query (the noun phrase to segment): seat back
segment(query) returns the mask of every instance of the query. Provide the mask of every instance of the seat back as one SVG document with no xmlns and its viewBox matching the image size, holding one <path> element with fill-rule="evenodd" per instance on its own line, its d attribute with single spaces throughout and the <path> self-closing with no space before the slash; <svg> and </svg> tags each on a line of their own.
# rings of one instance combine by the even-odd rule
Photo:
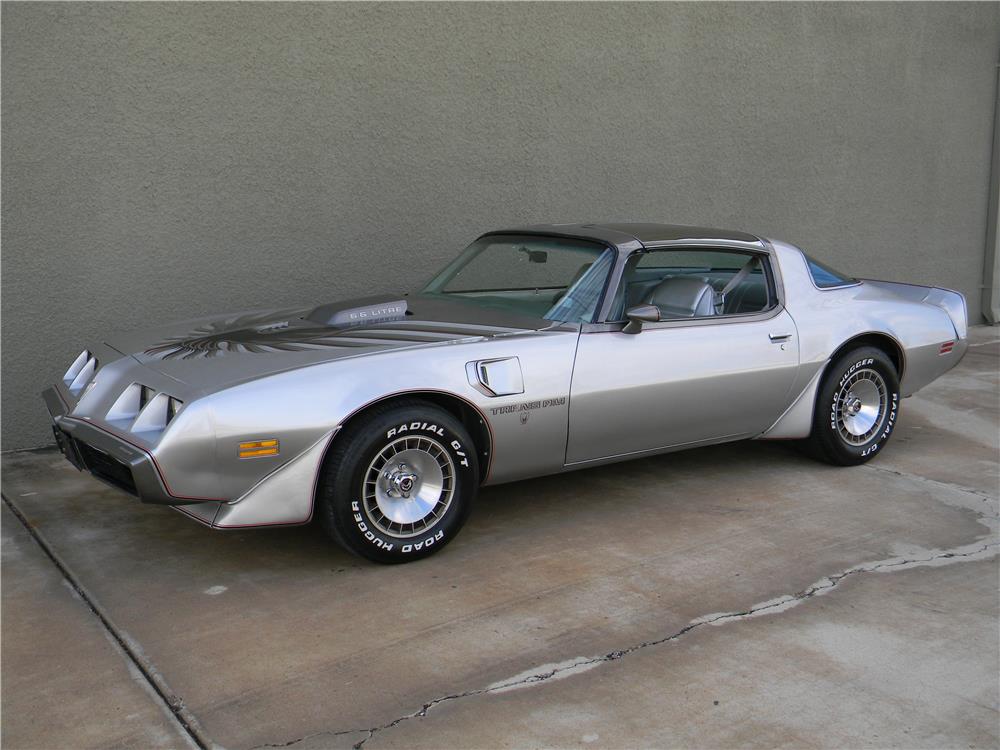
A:
<svg viewBox="0 0 1000 750">
<path fill-rule="evenodd" d="M 652 304 L 660 309 L 662 317 L 667 318 L 711 316 L 715 314 L 714 293 L 712 286 L 699 278 L 678 276 L 664 279 L 651 290 L 644 301 L 648 304 Z"/>
</svg>

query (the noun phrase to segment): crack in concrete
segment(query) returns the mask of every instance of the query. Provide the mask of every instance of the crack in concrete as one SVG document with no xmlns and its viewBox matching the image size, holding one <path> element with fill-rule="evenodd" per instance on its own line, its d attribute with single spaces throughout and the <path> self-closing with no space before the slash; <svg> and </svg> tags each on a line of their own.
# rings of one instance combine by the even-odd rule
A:
<svg viewBox="0 0 1000 750">
<path fill-rule="evenodd" d="M 283 748 L 292 746 L 309 740 L 317 737 L 324 736 L 334 737 L 346 735 L 371 732 L 373 730 L 346 730 L 332 731 L 324 730 L 282 743 L 267 743 L 251 747 L 249 750 L 260 750 L 264 748 Z M 367 737 L 363 740 L 353 746 L 360 747 L 362 743 L 371 737 Z"/>
<path fill-rule="evenodd" d="M 822 579 L 801 591 L 754 605 L 746 610 L 711 614 L 694 620 L 675 632 L 660 638 L 649 640 L 595 657 L 580 657 L 558 664 L 539 667 L 485 687 L 442 696 L 425 703 L 417 710 L 379 726 L 363 729 L 318 732 L 283 743 L 258 745 L 251 749 L 290 747 L 315 737 L 360 734 L 366 735 L 353 745 L 354 750 L 361 750 L 364 744 L 378 733 L 410 720 L 423 718 L 435 707 L 457 700 L 518 689 L 573 675 L 625 657 L 638 651 L 676 641 L 695 630 L 707 626 L 716 626 L 745 619 L 783 612 L 810 598 L 827 594 L 849 577 L 864 573 L 873 573 L 944 564 L 974 559 L 986 559 L 1000 553 L 1000 540 L 981 541 L 946 551 L 930 551 L 923 557 L 902 557 L 857 565 Z"/>
<path fill-rule="evenodd" d="M 997 502 L 998 498 L 992 496 L 985 492 L 965 486 L 934 479 L 911 473 L 897 470 L 886 467 L 869 464 L 865 464 L 858 468 L 889 474 L 919 483 L 927 484 L 953 492 L 959 492 L 971 495 L 978 501 L 988 503 Z"/>
</svg>

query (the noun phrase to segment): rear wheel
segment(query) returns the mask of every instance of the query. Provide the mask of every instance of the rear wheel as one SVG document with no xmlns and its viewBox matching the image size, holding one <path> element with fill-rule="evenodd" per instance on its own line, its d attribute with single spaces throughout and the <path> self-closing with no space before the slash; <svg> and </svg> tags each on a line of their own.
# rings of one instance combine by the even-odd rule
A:
<svg viewBox="0 0 1000 750">
<path fill-rule="evenodd" d="M 884 352 L 873 347 L 860 347 L 844 354 L 831 364 L 817 395 L 812 432 L 807 441 L 808 451 L 818 458 L 836 465 L 857 465 L 867 461 L 884 448 L 891 435 L 897 421 L 899 405 L 899 386 L 898 375 L 892 362 Z"/>
<path fill-rule="evenodd" d="M 330 536 L 351 552 L 381 563 L 401 563 L 421 558 L 440 550 L 456 535 L 468 517 L 478 486 L 478 467 L 474 445 L 466 430 L 454 416 L 431 404 L 416 399 L 377 407 L 359 418 L 338 435 L 321 471 L 317 513 Z"/>
</svg>

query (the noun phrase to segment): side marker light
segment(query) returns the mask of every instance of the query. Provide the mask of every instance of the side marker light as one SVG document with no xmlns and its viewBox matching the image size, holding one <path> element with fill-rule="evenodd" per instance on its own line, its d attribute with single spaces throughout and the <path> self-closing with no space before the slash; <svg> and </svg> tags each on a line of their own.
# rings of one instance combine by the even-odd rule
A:
<svg viewBox="0 0 1000 750">
<path fill-rule="evenodd" d="M 238 458 L 249 458 L 279 454 L 279 442 L 276 438 L 239 443 Z"/>
</svg>

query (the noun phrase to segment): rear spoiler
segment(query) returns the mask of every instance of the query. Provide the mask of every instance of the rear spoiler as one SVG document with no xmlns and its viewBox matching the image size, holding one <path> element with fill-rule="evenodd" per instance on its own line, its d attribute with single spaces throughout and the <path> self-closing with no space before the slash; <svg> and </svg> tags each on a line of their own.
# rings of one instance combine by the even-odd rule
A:
<svg viewBox="0 0 1000 750">
<path fill-rule="evenodd" d="M 946 311 L 952 321 L 958 340 L 967 339 L 968 327 L 968 317 L 966 300 L 963 294 L 953 290 L 942 288 L 866 279 L 860 279 L 865 283 L 890 292 L 905 299 L 916 302 L 923 302 L 940 308 Z"/>
</svg>

